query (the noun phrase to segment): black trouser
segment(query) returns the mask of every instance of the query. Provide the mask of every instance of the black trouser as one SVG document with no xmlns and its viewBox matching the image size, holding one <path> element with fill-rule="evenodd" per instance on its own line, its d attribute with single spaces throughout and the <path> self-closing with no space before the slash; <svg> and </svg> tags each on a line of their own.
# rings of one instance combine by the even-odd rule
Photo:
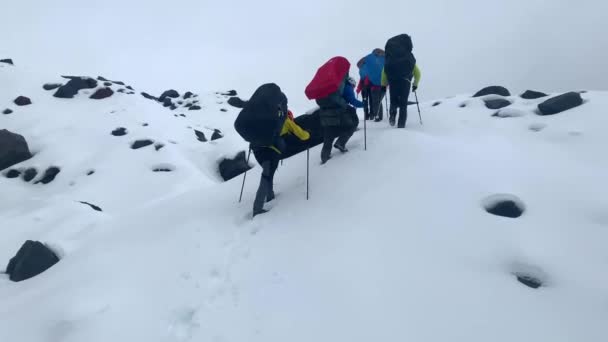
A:
<svg viewBox="0 0 608 342">
<path fill-rule="evenodd" d="M 385 93 L 381 88 L 377 87 L 372 87 L 368 86 L 363 88 L 362 92 L 364 107 L 364 111 L 366 119 L 368 120 L 376 118 L 377 119 L 382 120 L 383 116 L 382 103 Z"/>
<path fill-rule="evenodd" d="M 410 92 L 410 81 L 407 79 L 401 79 L 393 80 L 389 79 L 390 95 L 390 114 L 391 118 L 395 118 L 399 111 L 399 116 L 397 122 L 397 126 L 401 128 L 405 126 L 407 119 L 407 112 L 408 100 Z"/>
<path fill-rule="evenodd" d="M 260 212 L 263 208 L 265 202 L 274 198 L 273 183 L 273 179 L 279 163 L 279 154 L 275 151 L 269 148 L 262 147 L 253 149 L 254 155 L 256 159 L 263 169 L 259 186 L 255 198 L 253 208 L 254 213 Z"/>
<path fill-rule="evenodd" d="M 341 111 L 342 120 L 340 125 L 323 125 L 323 133 L 324 143 L 321 152 L 321 160 L 324 162 L 329 159 L 333 145 L 334 139 L 338 138 L 336 143 L 340 145 L 345 146 L 356 130 L 358 126 L 359 122 L 355 109 L 351 107 L 347 109 L 334 109 Z"/>
</svg>

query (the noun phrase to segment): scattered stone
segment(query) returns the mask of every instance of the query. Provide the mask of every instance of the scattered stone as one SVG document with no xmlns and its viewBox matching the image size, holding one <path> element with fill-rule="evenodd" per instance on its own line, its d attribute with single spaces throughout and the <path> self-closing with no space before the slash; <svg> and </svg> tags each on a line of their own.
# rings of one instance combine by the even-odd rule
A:
<svg viewBox="0 0 608 342">
<path fill-rule="evenodd" d="M 43 85 L 43 89 L 49 91 L 49 90 L 53 90 L 58 88 L 62 86 L 62 84 L 58 83 L 48 83 Z"/>
<path fill-rule="evenodd" d="M 525 207 L 522 201 L 515 196 L 511 195 L 501 195 L 488 196 L 484 201 L 484 206 L 487 212 L 494 215 L 511 218 L 517 218 L 521 216 L 525 211 Z"/>
<path fill-rule="evenodd" d="M 7 110 L 6 108 L 3 112 L 4 115 L 7 115 L 13 113 L 13 112 L 12 110 L 7 108 Z"/>
<path fill-rule="evenodd" d="M 113 83 L 109 82 L 104 82 L 104 86 L 105 86 L 109 87 L 113 85 Z"/>
<path fill-rule="evenodd" d="M 224 108 L 220 109 L 221 112 L 227 112 L 228 110 Z"/>
<path fill-rule="evenodd" d="M 463 108 L 467 107 L 467 104 L 465 103 L 463 103 L 458 107 Z"/>
<path fill-rule="evenodd" d="M 6 271 L 11 281 L 17 282 L 29 279 L 42 273 L 60 261 L 55 253 L 45 245 L 38 241 L 27 240 L 8 264 Z"/>
<path fill-rule="evenodd" d="M 171 98 L 167 97 L 162 100 L 164 108 L 165 107 L 169 107 L 173 105 Z"/>
<path fill-rule="evenodd" d="M 246 151 L 241 151 L 233 158 L 223 158 L 219 163 L 219 172 L 222 178 L 226 181 L 236 177 L 252 168 L 246 161 Z"/>
<path fill-rule="evenodd" d="M 215 129 L 211 137 L 211 141 L 212 141 L 223 138 L 223 135 L 220 130 L 216 129 Z"/>
<path fill-rule="evenodd" d="M 511 96 L 510 92 L 505 88 L 501 86 L 491 86 L 484 88 L 476 93 L 473 97 L 479 97 L 489 95 L 490 95 Z"/>
<path fill-rule="evenodd" d="M 179 116 L 184 117 L 186 117 L 186 115 L 182 113 L 183 114 L 179 114 Z"/>
<path fill-rule="evenodd" d="M 126 88 L 133 91 L 134 89 L 130 86 L 126 86 Z"/>
<path fill-rule="evenodd" d="M 525 115 L 527 113 L 523 111 L 523 110 L 511 108 L 505 108 L 500 110 L 496 113 L 491 116 L 496 117 L 503 118 L 516 117 L 520 117 Z"/>
<path fill-rule="evenodd" d="M 94 94 L 89 97 L 92 99 L 104 99 L 109 97 L 113 95 L 115 93 L 114 92 L 111 88 L 107 87 L 105 88 L 101 88 L 97 90 Z"/>
<path fill-rule="evenodd" d="M 537 289 L 543 285 L 541 281 L 540 280 L 528 275 L 516 275 L 518 281 L 523 284 L 530 288 Z"/>
<path fill-rule="evenodd" d="M 438 101 L 432 104 L 434 105 L 431 106 L 435 107 L 440 105 L 441 103 L 442 102 Z"/>
<path fill-rule="evenodd" d="M 122 88 L 120 89 L 118 89 L 117 92 L 120 93 L 126 93 L 126 90 Z"/>
<path fill-rule="evenodd" d="M 520 96 L 521 98 L 526 99 L 536 99 L 548 96 L 547 94 L 540 92 L 531 90 L 527 90 L 522 94 Z"/>
<path fill-rule="evenodd" d="M 88 176 L 93 175 L 95 172 L 95 170 L 90 170 L 85 174 Z"/>
<path fill-rule="evenodd" d="M 111 81 L 115 84 L 125 86 L 125 83 L 121 81 Z"/>
<path fill-rule="evenodd" d="M 227 101 L 228 104 L 236 108 L 244 108 L 247 102 L 243 100 L 238 97 L 230 97 Z"/>
<path fill-rule="evenodd" d="M 179 97 L 179 93 L 175 90 L 171 89 L 172 90 L 168 90 L 162 93 L 159 99 L 159 101 L 164 102 L 166 98 L 177 98 Z"/>
<path fill-rule="evenodd" d="M 221 93 L 221 95 L 226 96 L 237 96 L 237 94 L 236 90 L 230 90 L 230 91 L 223 93 Z"/>
<path fill-rule="evenodd" d="M 503 108 L 511 105 L 511 102 L 505 99 L 494 99 L 490 100 L 484 100 L 486 107 L 493 110 Z"/>
<path fill-rule="evenodd" d="M 170 107 L 170 110 L 176 110 L 178 107 L 174 104 L 173 103 Z"/>
<path fill-rule="evenodd" d="M 193 106 L 193 104 L 192 103 L 188 103 L 183 107 L 188 108 L 189 108 Z"/>
<path fill-rule="evenodd" d="M 103 211 L 100 207 L 90 203 L 84 201 L 80 201 L 78 202 L 89 206 L 93 209 L 93 210 L 101 212 Z"/>
<path fill-rule="evenodd" d="M 203 132 L 197 130 L 193 130 L 195 131 L 195 134 L 198 140 L 202 142 L 207 142 L 207 140 Z"/>
<path fill-rule="evenodd" d="M 161 143 L 157 143 L 156 145 L 155 143 L 155 150 L 158 151 L 164 147 L 165 145 Z"/>
<path fill-rule="evenodd" d="M 111 81 L 101 76 L 99 76 L 98 75 L 97 80 L 105 82 L 109 82 Z"/>
<path fill-rule="evenodd" d="M 0 170 L 13 166 L 31 158 L 32 156 L 27 143 L 24 137 L 18 134 L 9 131 L 3 128 L 0 132 Z"/>
<path fill-rule="evenodd" d="M 160 100 L 159 99 L 145 92 L 142 92 L 141 94 L 144 98 L 156 101 Z"/>
<path fill-rule="evenodd" d="M 142 126 L 145 127 L 149 126 L 149 124 L 147 123 L 143 123 Z"/>
<path fill-rule="evenodd" d="M 60 87 L 56 91 L 53 96 L 59 98 L 73 98 L 80 90 L 85 89 L 91 89 L 96 88 L 98 83 L 95 79 L 90 78 L 78 77 L 66 76 L 62 76 L 62 77 L 70 79 L 66 84 Z"/>
<path fill-rule="evenodd" d="M 191 98 L 194 94 L 192 92 L 188 91 L 184 94 L 183 99 L 187 99 Z"/>
<path fill-rule="evenodd" d="M 126 128 L 122 127 L 119 127 L 112 131 L 111 134 L 114 136 L 123 136 L 127 134 L 127 132 Z"/>
<path fill-rule="evenodd" d="M 155 172 L 171 172 L 174 171 L 168 168 L 156 168 L 152 170 Z"/>
<path fill-rule="evenodd" d="M 60 172 L 60 168 L 53 166 L 47 169 L 44 174 L 42 178 L 35 183 L 36 184 L 42 183 L 43 184 L 48 184 L 53 181 Z"/>
<path fill-rule="evenodd" d="M 18 96 L 14 101 L 14 103 L 18 106 L 24 106 L 32 104 L 32 102 L 30 98 L 23 96 Z"/>
<path fill-rule="evenodd" d="M 549 99 L 542 103 L 538 105 L 538 108 L 540 115 L 550 115 L 557 114 L 562 112 L 579 106 L 583 104 L 583 100 L 580 94 L 576 92 L 570 92 Z"/>
<path fill-rule="evenodd" d="M 131 148 L 133 149 L 137 149 L 151 145 L 154 143 L 152 140 L 146 139 L 142 139 L 144 140 L 138 140 L 132 143 Z"/>
<path fill-rule="evenodd" d="M 12 169 L 5 174 L 6 178 L 18 178 L 21 174 L 20 170 Z"/>
<path fill-rule="evenodd" d="M 2 63 L 11 64 L 9 65 L 14 65 L 13 60 L 11 59 L 1 59 L 0 62 Z"/>
<path fill-rule="evenodd" d="M 38 173 L 36 169 L 34 168 L 27 168 L 23 174 L 23 179 L 25 182 L 29 182 L 34 179 L 37 175 Z"/>
<path fill-rule="evenodd" d="M 197 105 L 192 105 L 194 106 L 189 107 L 189 110 L 199 110 L 203 109 L 201 107 Z"/>
</svg>

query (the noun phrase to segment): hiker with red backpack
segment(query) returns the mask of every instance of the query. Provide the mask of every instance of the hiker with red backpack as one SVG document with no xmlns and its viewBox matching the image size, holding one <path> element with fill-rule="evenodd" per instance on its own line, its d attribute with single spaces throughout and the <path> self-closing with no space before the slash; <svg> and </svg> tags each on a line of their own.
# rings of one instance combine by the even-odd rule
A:
<svg viewBox="0 0 608 342">
<path fill-rule="evenodd" d="M 383 115 L 382 101 L 386 92 L 386 87 L 382 86 L 381 82 L 382 74 L 385 62 L 385 51 L 379 48 L 375 48 L 371 53 L 360 59 L 357 65 L 359 69 L 360 80 L 357 91 L 362 93 L 364 107 L 364 111 L 366 120 L 374 120 L 376 123 L 382 121 Z"/>
<path fill-rule="evenodd" d="M 276 84 L 270 83 L 261 86 L 255 91 L 250 100 L 246 102 L 234 123 L 235 130 L 240 134 L 242 138 L 250 143 L 250 149 L 263 170 L 253 206 L 253 217 L 268 211 L 264 209 L 264 204 L 273 200 L 275 195 L 273 187 L 273 178 L 286 147 L 285 136 L 291 134 L 303 141 L 310 139 L 310 134 L 295 123 L 288 115 L 287 97 Z"/>
<path fill-rule="evenodd" d="M 357 100 L 354 92 L 355 82 L 349 76 L 350 64 L 346 58 L 338 56 L 331 59 L 318 69 L 313 79 L 307 87 L 305 92 L 307 97 L 316 101 L 320 108 L 319 112 L 321 125 L 323 130 L 323 137 L 324 141 L 321 153 L 321 163 L 324 164 L 331 158 L 332 145 L 343 153 L 348 152 L 346 145 L 348 141 L 357 129 L 359 123 L 359 119 L 356 112 L 356 108 L 363 108 L 363 103 Z"/>
<path fill-rule="evenodd" d="M 416 63 L 416 59 L 412 53 L 413 45 L 410 35 L 402 34 L 391 38 L 387 42 L 385 48 L 385 65 L 382 74 L 381 85 L 389 87 L 390 93 L 390 99 L 389 122 L 392 127 L 397 122 L 397 128 L 405 128 L 407 117 L 407 110 L 410 87 L 414 92 L 417 90 L 421 77 L 421 73 Z M 399 118 L 396 120 L 397 114 L 399 114 Z"/>
</svg>

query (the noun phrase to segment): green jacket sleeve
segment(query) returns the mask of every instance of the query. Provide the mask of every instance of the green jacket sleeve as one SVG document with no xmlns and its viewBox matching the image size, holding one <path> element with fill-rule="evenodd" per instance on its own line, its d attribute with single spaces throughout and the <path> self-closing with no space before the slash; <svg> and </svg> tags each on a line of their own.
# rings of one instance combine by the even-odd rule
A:
<svg viewBox="0 0 608 342">
<path fill-rule="evenodd" d="M 385 71 L 384 72 L 384 68 L 382 69 L 381 78 L 381 86 L 385 87 L 388 86 L 388 82 Z"/>
<path fill-rule="evenodd" d="M 421 72 L 417 64 L 416 64 L 413 71 L 414 81 L 414 86 L 418 87 L 419 81 L 420 83 L 421 76 Z"/>
</svg>

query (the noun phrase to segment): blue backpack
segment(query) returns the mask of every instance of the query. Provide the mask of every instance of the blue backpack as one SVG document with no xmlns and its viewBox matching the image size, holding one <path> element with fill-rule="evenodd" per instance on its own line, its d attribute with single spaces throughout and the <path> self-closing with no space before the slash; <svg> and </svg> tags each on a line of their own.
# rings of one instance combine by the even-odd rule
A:
<svg viewBox="0 0 608 342">
<path fill-rule="evenodd" d="M 368 77 L 370 82 L 374 85 L 379 86 L 381 85 L 381 77 L 382 71 L 384 67 L 385 61 L 385 56 L 379 56 L 373 53 L 371 53 L 364 58 L 364 63 L 359 71 L 360 77 L 362 80 Z"/>
</svg>

